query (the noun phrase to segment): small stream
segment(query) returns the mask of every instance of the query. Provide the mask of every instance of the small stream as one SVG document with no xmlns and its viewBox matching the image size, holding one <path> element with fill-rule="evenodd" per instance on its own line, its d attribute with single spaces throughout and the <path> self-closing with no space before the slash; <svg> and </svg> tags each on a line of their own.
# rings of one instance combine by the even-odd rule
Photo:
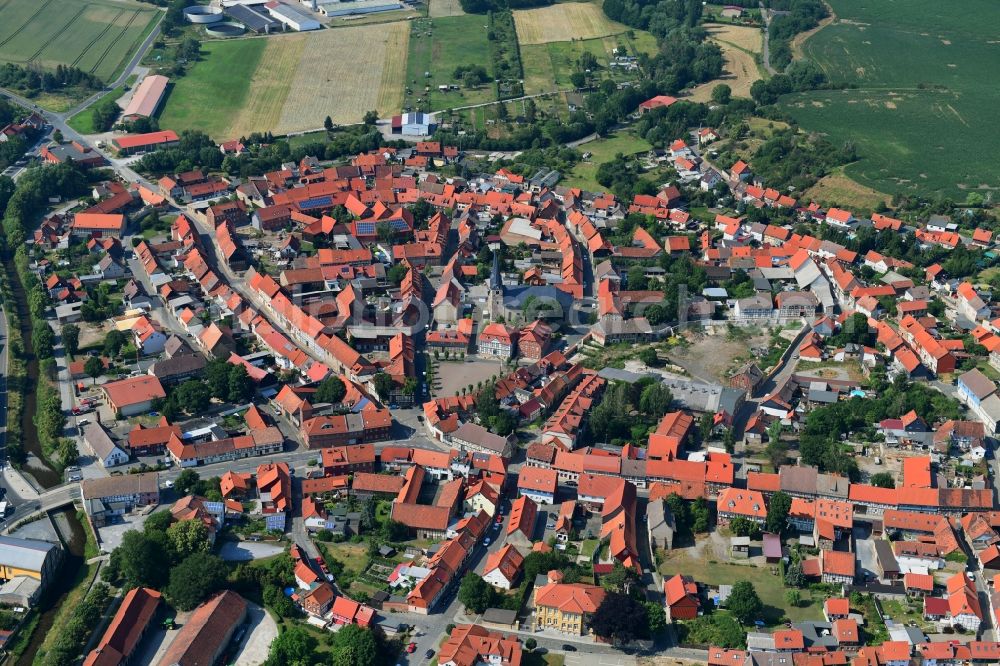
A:
<svg viewBox="0 0 1000 666">
<path fill-rule="evenodd" d="M 34 354 L 30 319 L 26 296 L 12 260 L 5 261 L 5 269 L 9 278 L 16 305 L 26 359 L 27 379 L 22 420 L 23 445 L 29 459 L 21 471 L 33 478 L 41 488 L 50 488 L 63 482 L 60 474 L 48 465 L 43 456 L 34 421 L 37 404 L 36 388 L 39 380 L 39 363 Z M 58 575 L 49 587 L 38 606 L 41 616 L 27 649 L 16 662 L 17 666 L 29 666 L 33 661 L 41 645 L 54 622 L 58 609 L 73 586 L 84 562 L 86 535 L 74 507 L 70 506 L 50 514 L 65 543 L 66 549 Z"/>
<path fill-rule="evenodd" d="M 34 353 L 32 337 L 32 328 L 26 296 L 12 259 L 8 259 L 5 264 L 15 302 L 26 360 L 27 384 L 24 396 L 24 407 L 21 419 L 21 425 L 23 436 L 23 447 L 28 457 L 22 471 L 28 473 L 44 488 L 49 488 L 62 482 L 60 475 L 48 465 L 43 456 L 35 425 L 33 420 L 37 407 L 37 395 L 35 389 L 39 379 L 39 363 Z"/>
</svg>

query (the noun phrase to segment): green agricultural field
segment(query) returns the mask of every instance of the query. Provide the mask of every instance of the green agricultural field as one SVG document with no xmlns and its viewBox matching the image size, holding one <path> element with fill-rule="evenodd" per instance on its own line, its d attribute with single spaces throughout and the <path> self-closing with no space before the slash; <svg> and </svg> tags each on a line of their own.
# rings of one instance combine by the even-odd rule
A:
<svg viewBox="0 0 1000 666">
<path fill-rule="evenodd" d="M 403 107 L 434 111 L 455 107 L 496 101 L 496 84 L 488 83 L 473 89 L 466 89 L 453 76 L 455 68 L 462 65 L 484 64 L 491 77 L 494 73 L 492 65 L 489 61 L 489 43 L 487 39 L 487 16 L 467 15 L 441 18 L 415 20 L 411 24 L 405 83 L 407 90 Z M 438 90 L 438 85 L 459 85 L 461 89 L 444 92 Z M 430 88 L 425 94 L 425 87 Z"/>
<path fill-rule="evenodd" d="M 521 45 L 521 57 L 524 70 L 524 82 L 525 94 L 534 94 L 571 88 L 570 74 L 577 69 L 576 63 L 585 52 L 593 53 L 601 69 L 594 74 L 599 78 L 610 78 L 617 82 L 637 79 L 639 73 L 628 73 L 621 69 L 608 68 L 615 48 L 620 44 L 632 54 L 643 52 L 652 55 L 657 49 L 655 39 L 651 34 L 634 30 L 635 37 L 631 39 L 624 34 L 592 39 Z"/>
<path fill-rule="evenodd" d="M 834 92 L 824 91 L 786 96 L 780 104 L 806 129 L 825 132 L 834 143 L 854 142 L 862 159 L 846 168 L 846 174 L 862 184 L 888 193 L 937 193 L 963 201 L 972 189 L 984 192 L 1000 188 L 1000 130 L 995 121 L 1000 94 L 993 79 L 1000 68 L 1000 49 L 995 28 L 1000 22 L 1000 6 L 989 0 L 972 0 L 959 10 L 928 0 L 889 0 L 877 4 L 858 0 L 830 0 L 837 19 L 810 38 L 804 45 L 804 53 L 823 67 L 831 81 L 852 85 L 854 89 Z"/>
<path fill-rule="evenodd" d="M 154 24 L 159 13 L 148 5 L 130 2 L 114 2 L 107 0 L 7 0 L 0 4 L 0 63 L 29 64 L 51 69 L 61 64 L 75 66 L 108 81 L 113 80 Z"/>
<path fill-rule="evenodd" d="M 168 88 L 167 98 L 159 115 L 159 123 L 162 128 L 178 131 L 196 129 L 203 131 L 214 137 L 224 137 L 232 121 L 240 112 L 249 89 L 248 83 L 254 74 L 268 41 L 264 39 L 243 39 L 239 40 L 207 42 L 203 44 L 201 59 L 190 68 L 186 75 Z"/>
</svg>

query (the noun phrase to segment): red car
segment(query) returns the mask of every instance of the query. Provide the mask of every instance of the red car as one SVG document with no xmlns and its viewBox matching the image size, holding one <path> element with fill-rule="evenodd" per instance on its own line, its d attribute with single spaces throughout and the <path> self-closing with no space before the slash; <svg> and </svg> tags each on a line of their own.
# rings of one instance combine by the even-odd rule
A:
<svg viewBox="0 0 1000 666">
<path fill-rule="evenodd" d="M 414 653 L 416 650 L 416 643 L 412 642 L 407 645 L 406 650 L 407 653 Z"/>
</svg>

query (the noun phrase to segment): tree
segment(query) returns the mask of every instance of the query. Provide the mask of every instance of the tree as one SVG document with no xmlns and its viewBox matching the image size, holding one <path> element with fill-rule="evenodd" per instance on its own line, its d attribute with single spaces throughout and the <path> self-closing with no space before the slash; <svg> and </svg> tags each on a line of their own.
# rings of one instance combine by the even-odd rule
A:
<svg viewBox="0 0 1000 666">
<path fill-rule="evenodd" d="M 727 600 L 726 605 L 729 610 L 742 624 L 746 625 L 757 619 L 763 607 L 762 603 L 752 583 L 748 581 L 737 581 L 733 586 L 730 595 Z"/>
<path fill-rule="evenodd" d="M 343 381 L 338 376 L 330 376 L 322 381 L 318 386 L 314 396 L 315 403 L 331 403 L 336 404 L 341 402 L 346 394 L 346 388 Z"/>
<path fill-rule="evenodd" d="M 643 388 L 639 401 L 639 411 L 655 419 L 660 419 L 669 411 L 673 398 L 672 394 L 668 388 L 663 383 L 655 382 Z"/>
<path fill-rule="evenodd" d="M 331 117 L 327 115 L 324 121 L 324 127 L 327 132 L 328 132 L 332 131 L 333 127 L 333 122 Z"/>
<path fill-rule="evenodd" d="M 731 101 L 732 91 L 731 87 L 726 84 L 719 84 L 714 86 L 711 92 L 712 101 L 720 105 L 727 105 Z"/>
<path fill-rule="evenodd" d="M 707 533 L 710 528 L 710 508 L 708 502 L 702 497 L 700 497 L 693 502 L 690 512 L 692 520 L 691 525 L 692 531 L 696 533 Z"/>
<path fill-rule="evenodd" d="M 729 522 L 729 528 L 732 533 L 737 536 L 747 536 L 753 539 L 759 538 L 760 534 L 760 527 L 757 523 L 742 516 L 738 516 Z"/>
<path fill-rule="evenodd" d="M 482 613 L 488 608 L 492 607 L 496 599 L 496 592 L 492 586 L 484 581 L 482 577 L 473 573 L 469 573 L 462 580 L 458 594 L 459 601 L 469 610 L 474 613 Z"/>
<path fill-rule="evenodd" d="M 800 604 L 801 600 L 801 596 L 800 592 L 796 589 L 789 589 L 785 591 L 785 600 L 787 604 L 791 607 L 796 607 Z"/>
<path fill-rule="evenodd" d="M 296 617 L 299 613 L 298 609 L 288 596 L 285 595 L 283 590 L 280 586 L 274 585 L 265 585 L 262 597 L 265 605 L 280 617 Z"/>
<path fill-rule="evenodd" d="M 61 334 L 62 343 L 67 354 L 74 356 L 78 351 L 80 328 L 74 324 L 69 324 L 62 327 Z"/>
<path fill-rule="evenodd" d="M 167 537 L 176 558 L 183 559 L 195 553 L 206 553 L 210 551 L 211 547 L 208 528 L 201 520 L 182 520 L 170 526 L 166 531 Z"/>
<path fill-rule="evenodd" d="M 731 454 L 735 452 L 736 439 L 733 428 L 727 428 L 724 432 L 723 441 L 726 452 Z"/>
<path fill-rule="evenodd" d="M 86 374 L 96 381 L 97 378 L 104 374 L 105 369 L 103 360 L 96 356 L 89 356 L 84 365 L 84 370 Z"/>
<path fill-rule="evenodd" d="M 657 367 L 661 365 L 661 363 L 656 350 L 650 347 L 647 347 L 640 350 L 638 357 L 646 366 L 653 367 Z"/>
<path fill-rule="evenodd" d="M 389 399 L 394 385 L 394 382 L 391 376 L 384 372 L 377 372 L 372 379 L 372 383 L 377 394 L 380 400 L 385 401 Z"/>
<path fill-rule="evenodd" d="M 806 584 L 806 580 L 800 560 L 794 560 L 787 565 L 785 572 L 784 581 L 786 586 L 800 588 Z"/>
<path fill-rule="evenodd" d="M 891 489 L 895 487 L 895 481 L 891 473 L 887 472 L 879 472 L 871 476 L 870 482 L 872 486 Z"/>
<path fill-rule="evenodd" d="M 776 534 L 780 534 L 785 530 L 787 523 L 787 519 L 791 506 L 791 497 L 786 493 L 782 491 L 777 491 L 772 495 L 768 504 L 766 527 L 769 532 Z"/>
<path fill-rule="evenodd" d="M 705 413 L 699 421 L 699 431 L 702 441 L 707 441 L 710 439 L 714 425 L 713 414 Z"/>
<path fill-rule="evenodd" d="M 376 125 L 378 120 L 379 115 L 377 110 L 370 110 L 365 113 L 363 117 L 363 121 L 364 125 L 371 127 Z"/>
<path fill-rule="evenodd" d="M 191 469 L 185 469 L 179 474 L 174 483 L 174 491 L 181 497 L 191 494 L 197 489 L 200 484 L 200 477 L 198 473 Z"/>
<path fill-rule="evenodd" d="M 372 631 L 355 624 L 343 626 L 334 636 L 333 662 L 334 666 L 375 666 L 378 662 L 378 644 Z"/>
<path fill-rule="evenodd" d="M 228 377 L 227 398 L 231 403 L 242 403 L 252 398 L 254 391 L 254 382 L 250 377 L 245 366 L 241 364 L 230 365 Z"/>
<path fill-rule="evenodd" d="M 648 632 L 651 637 L 666 629 L 666 621 L 664 608 L 661 603 L 651 601 L 643 603 L 646 609 L 648 621 Z"/>
<path fill-rule="evenodd" d="M 765 454 L 774 469 L 777 469 L 787 462 L 788 446 L 778 438 L 769 438 L 769 442 L 765 448 Z"/>
<path fill-rule="evenodd" d="M 670 510 L 673 517 L 675 526 L 678 532 L 685 534 L 690 532 L 692 520 L 689 511 L 687 503 L 676 493 L 671 493 L 665 500 L 667 506 Z"/>
<path fill-rule="evenodd" d="M 533 651 L 537 646 L 537 641 L 532 637 L 528 637 L 524 643 L 524 647 L 529 651 Z"/>
<path fill-rule="evenodd" d="M 316 662 L 316 649 L 319 643 L 313 636 L 300 627 L 292 625 L 271 642 L 265 666 L 313 666 Z"/>
<path fill-rule="evenodd" d="M 172 397 L 176 400 L 176 405 L 189 414 L 195 415 L 204 411 L 210 406 L 212 395 L 212 391 L 205 383 L 195 380 L 189 380 L 182 383 L 176 388 Z"/>
<path fill-rule="evenodd" d="M 143 532 L 147 534 L 155 532 L 165 533 L 173 521 L 173 517 L 169 511 L 156 511 L 147 518 L 143 525 Z"/>
<path fill-rule="evenodd" d="M 167 599 L 180 611 L 191 610 L 223 586 L 227 574 L 226 567 L 221 559 L 208 553 L 198 552 L 187 557 L 171 569 L 168 584 L 164 590 Z"/>
<path fill-rule="evenodd" d="M 112 553 L 112 558 L 115 562 L 121 577 L 123 587 L 129 589 L 142 586 L 160 588 L 166 580 L 166 575 L 170 568 L 169 563 L 166 538 L 162 533 L 148 534 L 130 529 L 123 535 L 121 543 Z"/>
<path fill-rule="evenodd" d="M 626 273 L 628 290 L 637 291 L 645 290 L 648 285 L 648 280 L 646 274 L 645 267 L 637 264 L 630 267 Z"/>
<path fill-rule="evenodd" d="M 625 567 L 619 562 L 616 561 L 611 572 L 601 577 L 600 582 L 604 589 L 613 592 L 625 594 L 629 594 L 634 584 L 639 581 L 639 577 L 637 573 L 634 569 Z"/>
<path fill-rule="evenodd" d="M 647 610 L 643 603 L 625 595 L 613 592 L 609 592 L 591 618 L 591 630 L 598 636 L 615 644 L 629 643 L 635 639 L 646 637 L 649 625 Z"/>
<path fill-rule="evenodd" d="M 117 329 L 113 329 L 105 335 L 103 348 L 104 354 L 109 357 L 116 357 L 127 341 L 125 334 Z"/>
</svg>

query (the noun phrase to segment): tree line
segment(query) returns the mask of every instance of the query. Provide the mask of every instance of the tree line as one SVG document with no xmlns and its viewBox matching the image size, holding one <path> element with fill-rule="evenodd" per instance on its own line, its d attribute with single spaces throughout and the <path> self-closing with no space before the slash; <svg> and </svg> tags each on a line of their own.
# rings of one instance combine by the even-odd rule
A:
<svg viewBox="0 0 1000 666">
<path fill-rule="evenodd" d="M 60 64 L 53 71 L 40 69 L 36 66 L 25 66 L 6 63 L 0 67 L 0 87 L 9 88 L 32 98 L 39 93 L 63 89 L 67 87 L 74 87 L 86 90 L 99 90 L 104 86 L 104 82 L 98 77 L 75 67 Z"/>
</svg>

